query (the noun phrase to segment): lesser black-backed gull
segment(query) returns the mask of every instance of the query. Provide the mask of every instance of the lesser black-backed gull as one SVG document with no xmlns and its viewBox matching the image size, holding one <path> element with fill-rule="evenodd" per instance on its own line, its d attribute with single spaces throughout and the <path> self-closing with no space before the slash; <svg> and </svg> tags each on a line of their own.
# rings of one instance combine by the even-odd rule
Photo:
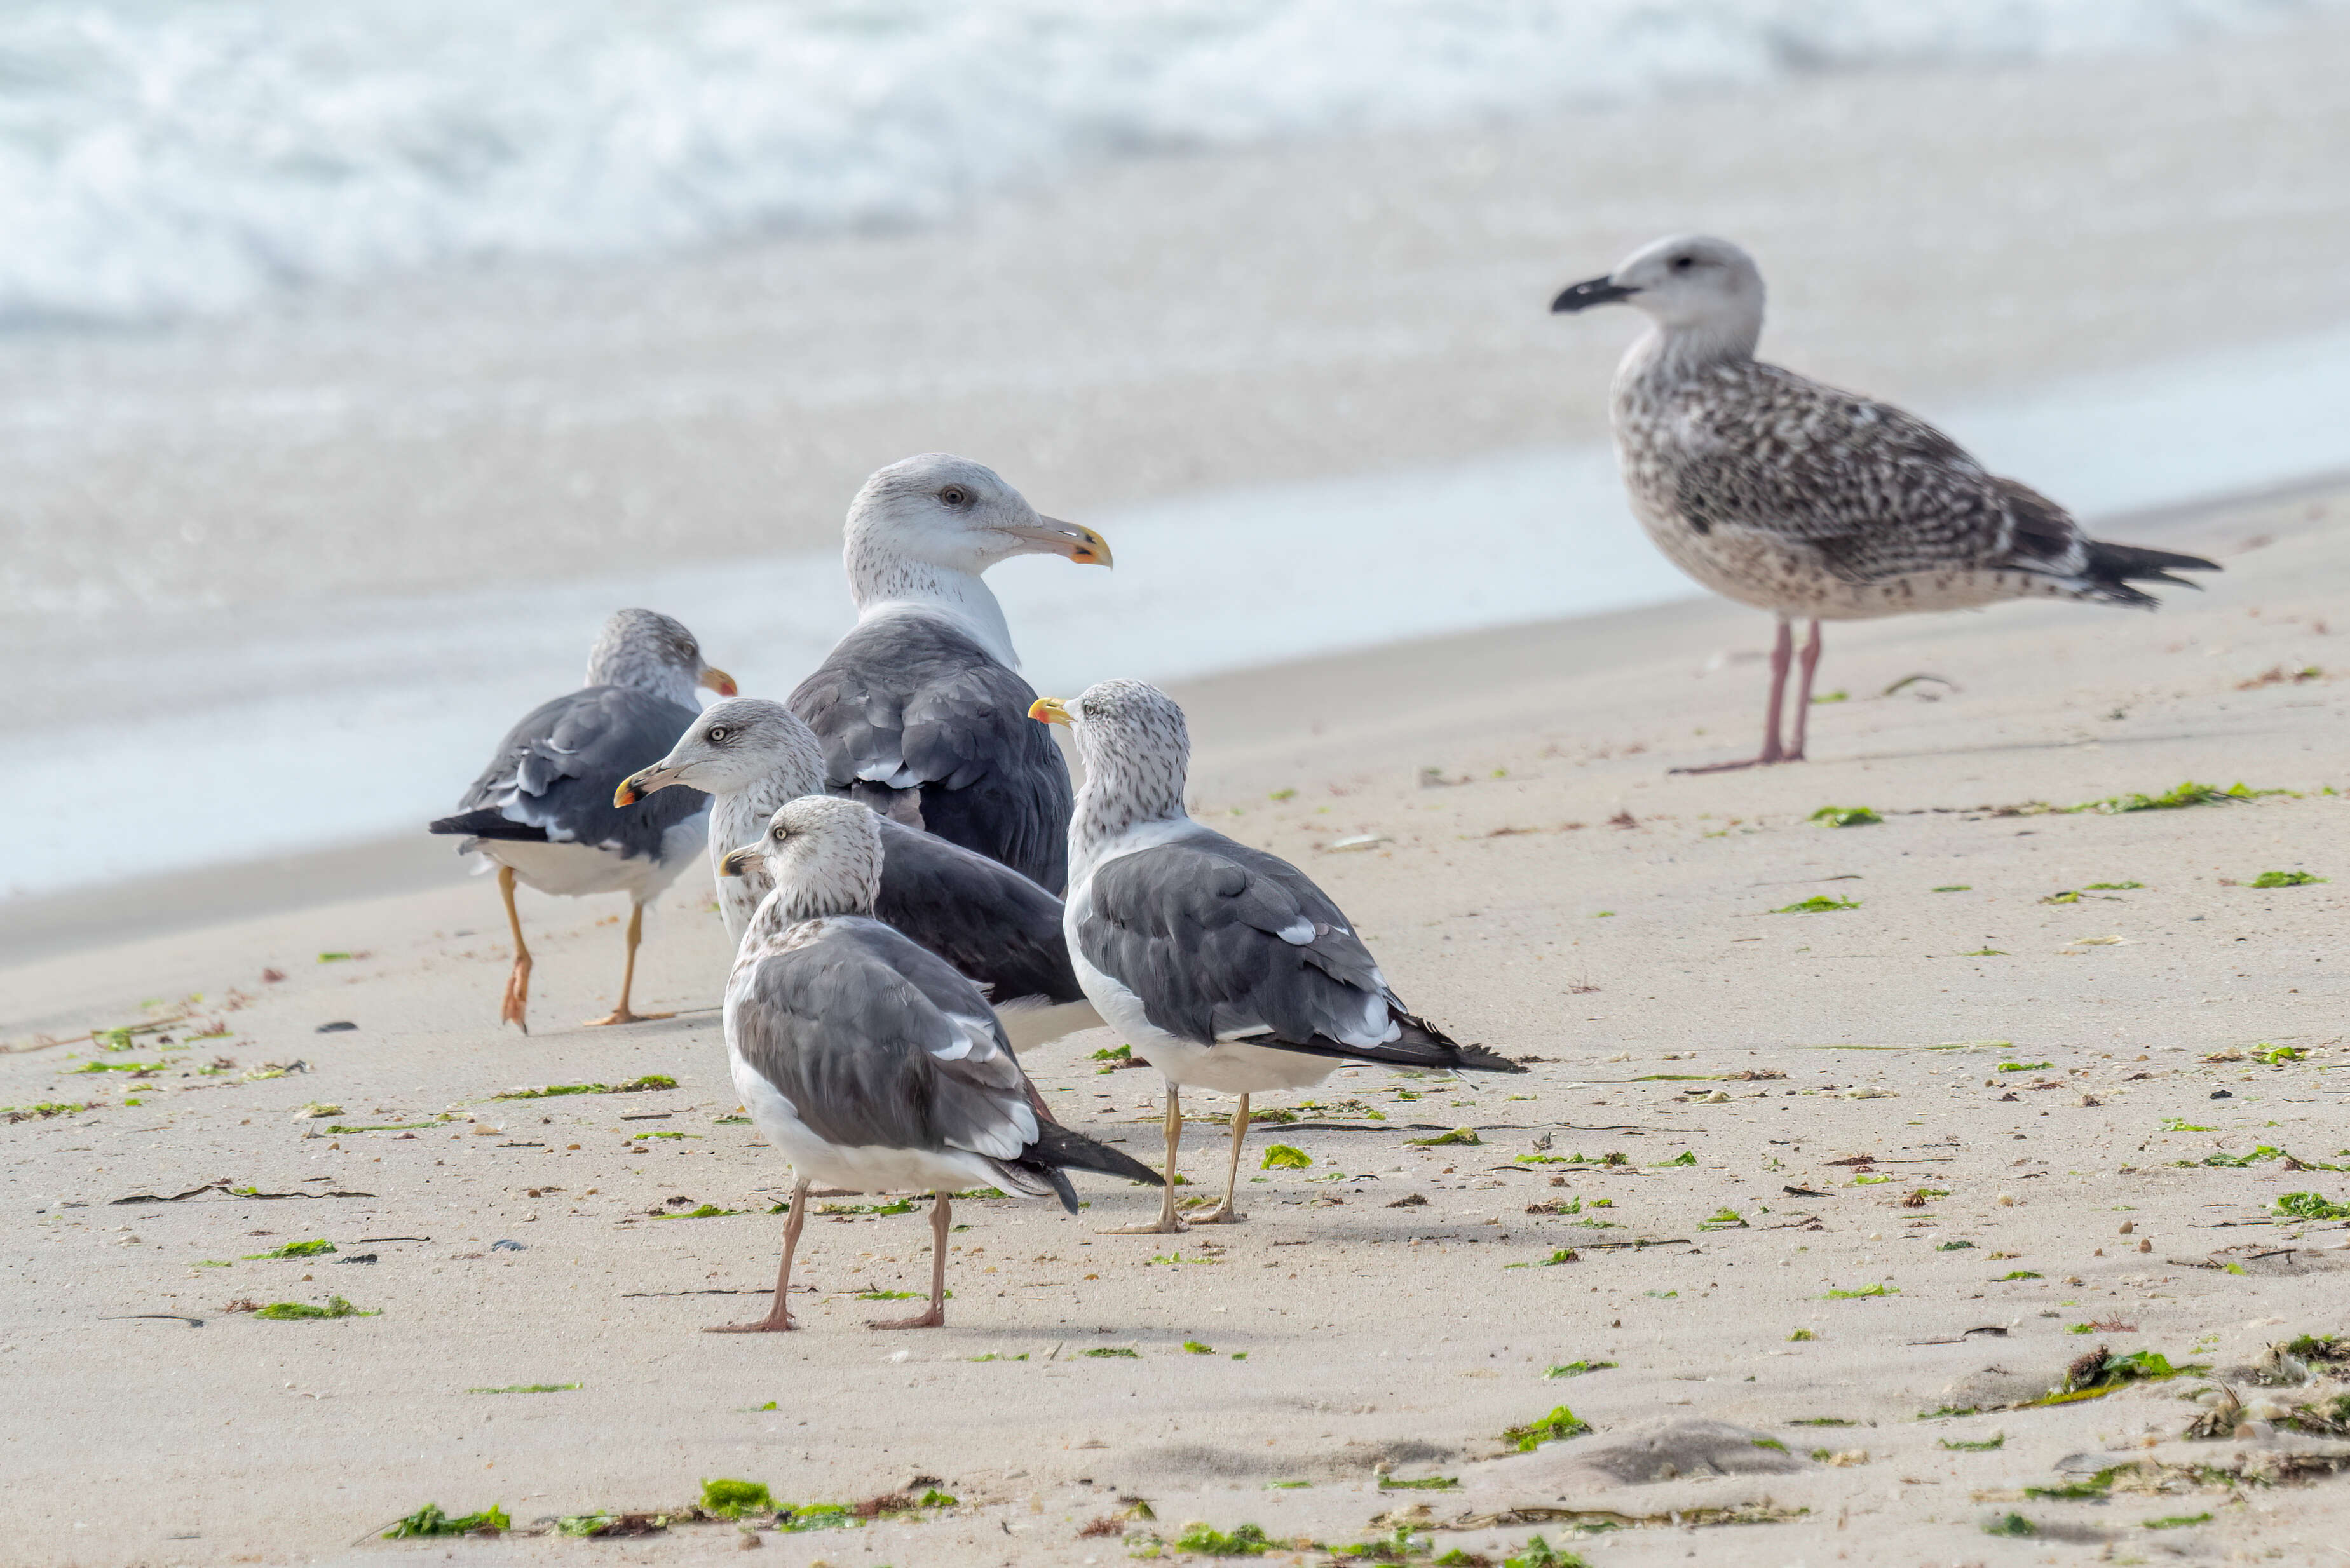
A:
<svg viewBox="0 0 2350 1568">
<path fill-rule="evenodd" d="M 1654 325 L 1622 358 L 1613 384 L 1612 421 L 1623 475 L 1639 522 L 1671 561 L 1706 587 L 1778 618 L 1765 735 L 1759 756 L 1690 773 L 1804 760 L 1810 691 L 1821 649 L 1821 621 L 1974 607 L 2009 599 L 2049 597 L 2152 608 L 2158 602 L 2133 582 L 2191 585 L 2171 571 L 2220 569 L 2201 557 L 2091 539 L 2065 509 L 2019 483 L 1991 473 L 1947 436 L 1901 410 L 1826 386 L 1753 358 L 1763 322 L 1764 286 L 1754 262 L 1734 244 L 1705 236 L 1675 236 L 1644 246 L 1607 275 L 1570 286 L 1553 301 L 1554 313 L 1624 301 L 1647 314 Z M 1783 744 L 1781 713 L 1797 618 L 1810 619 L 1789 740 Z"/>
<path fill-rule="evenodd" d="M 1073 726 L 1086 771 L 1070 832 L 1071 886 L 1065 919 L 1077 976 L 1100 1013 L 1166 1078 L 1167 1186 L 1159 1220 L 1140 1231 L 1180 1231 L 1173 1190 L 1181 1122 L 1179 1088 L 1191 1085 L 1238 1096 L 1222 1203 L 1194 1222 L 1233 1222 L 1239 1164 L 1253 1092 L 1315 1085 L 1347 1061 L 1419 1070 L 1525 1071 L 1484 1047 L 1461 1044 L 1405 1007 L 1340 909 L 1295 866 L 1192 821 L 1182 805 L 1190 750 L 1182 710 L 1152 685 L 1116 679 L 1092 686 L 1076 700 L 1039 699 L 1033 716 Z"/>
<path fill-rule="evenodd" d="M 619 1024 L 668 1014 L 639 1014 L 630 1006 L 635 958 L 641 938 L 643 908 L 691 864 L 705 840 L 708 798 L 691 789 L 625 807 L 615 804 L 614 789 L 630 772 L 663 753 L 695 716 L 697 686 L 733 695 L 733 679 L 707 664 L 694 637 L 676 619 L 651 610 L 631 607 L 610 617 L 591 650 L 584 686 L 536 708 L 510 731 L 454 814 L 428 825 L 434 834 L 463 835 L 460 852 L 478 852 L 495 866 L 515 952 L 502 1005 L 502 1020 L 527 1030 L 526 1011 L 532 961 L 514 900 L 516 881 L 549 895 L 580 896 L 625 891 L 631 900 L 623 978 L 617 1004 L 595 1024 Z"/>
<path fill-rule="evenodd" d="M 788 704 L 816 732 L 824 749 L 827 788 L 1014 867 L 1057 896 L 1066 883 L 1066 831 L 1073 797 L 1066 763 L 1049 737 L 1022 720 L 1035 694 L 1020 675 L 1003 610 L 981 574 L 1013 555 L 1057 554 L 1079 564 L 1110 566 L 1108 545 L 1092 530 L 1038 514 L 1026 500 L 990 469 L 966 459 L 934 453 L 909 458 L 873 473 L 853 502 L 847 520 L 844 558 L 859 622 L 792 695 Z"/>
<path fill-rule="evenodd" d="M 1078 1208 L 1065 1170 L 1076 1168 L 1154 1184 L 1159 1179 L 1138 1161 L 1035 1115 L 1030 1088 L 997 1020 L 974 983 L 874 915 L 883 861 L 879 818 L 860 804 L 819 794 L 785 804 L 759 839 L 727 855 L 729 870 L 763 858 L 775 887 L 755 913 L 727 986 L 723 1020 L 733 1083 L 760 1130 L 793 1164 L 794 1183 L 774 1302 L 764 1319 L 712 1332 L 788 1331 L 789 1273 L 813 1182 L 856 1191 L 932 1191 L 932 1280 L 927 1312 L 872 1328 L 941 1327 L 952 1191 L 988 1186 L 1022 1198 L 1056 1197 L 1068 1213 Z"/>
<path fill-rule="evenodd" d="M 1016 1048 L 1041 1044 L 1102 1022 L 1080 989 L 1068 958 L 1060 900 L 1015 870 L 922 830 L 881 818 L 883 863 L 876 911 L 879 917 L 984 987 Z M 710 844 L 714 867 L 735 846 L 756 841 L 778 808 L 795 798 L 824 793 L 822 749 L 806 724 L 778 701 L 739 696 L 712 704 L 691 724 L 666 757 L 624 780 L 613 798 L 622 805 L 661 788 L 685 784 L 712 796 Z M 756 857 L 738 863 L 738 875 L 717 877 L 721 910 L 738 946 L 759 904 L 774 885 Z"/>
</svg>

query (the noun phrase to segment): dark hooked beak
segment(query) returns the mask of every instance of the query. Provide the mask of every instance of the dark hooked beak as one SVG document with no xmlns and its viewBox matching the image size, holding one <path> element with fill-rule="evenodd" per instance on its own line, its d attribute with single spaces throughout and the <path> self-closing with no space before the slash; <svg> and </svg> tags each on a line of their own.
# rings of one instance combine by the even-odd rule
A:
<svg viewBox="0 0 2350 1568">
<path fill-rule="evenodd" d="M 1609 277 L 1602 276 L 1570 285 L 1555 297 L 1550 307 L 1552 313 L 1572 313 L 1594 306 L 1621 301 L 1637 294 L 1638 290 L 1616 284 Z"/>
</svg>

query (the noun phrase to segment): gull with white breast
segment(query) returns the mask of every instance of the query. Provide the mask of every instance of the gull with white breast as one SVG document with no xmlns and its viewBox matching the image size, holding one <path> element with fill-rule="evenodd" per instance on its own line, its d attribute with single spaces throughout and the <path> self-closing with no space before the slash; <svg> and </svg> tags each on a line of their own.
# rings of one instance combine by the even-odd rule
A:
<svg viewBox="0 0 2350 1568">
<path fill-rule="evenodd" d="M 1524 1068 L 1482 1046 L 1461 1044 L 1405 1007 L 1343 912 L 1294 865 L 1195 823 L 1182 805 L 1190 750 L 1182 710 L 1156 687 L 1126 679 L 1097 683 L 1075 700 L 1039 699 L 1032 716 L 1073 727 L 1086 771 L 1070 831 L 1071 883 L 1065 919 L 1076 975 L 1099 1012 L 1166 1080 L 1166 1186 L 1159 1218 L 1139 1232 L 1181 1231 L 1173 1194 L 1181 1124 L 1180 1088 L 1191 1085 L 1237 1096 L 1223 1200 L 1191 1223 L 1237 1222 L 1236 1185 L 1252 1093 L 1316 1085 L 1347 1062 L 1426 1071 L 1524 1072 Z"/>
<path fill-rule="evenodd" d="M 429 824 L 433 834 L 463 836 L 458 848 L 494 863 L 515 949 L 502 1004 L 502 1020 L 527 1031 L 526 1012 L 532 962 L 514 897 L 517 882 L 550 895 L 574 897 L 624 891 L 630 898 L 624 971 L 616 1006 L 593 1024 L 620 1024 L 670 1015 L 637 1013 L 631 1007 L 634 965 L 642 933 L 643 909 L 695 860 L 705 841 L 709 799 L 694 790 L 640 803 L 616 803 L 613 791 L 624 776 L 666 751 L 696 716 L 696 688 L 734 695 L 733 678 L 708 664 L 694 637 L 680 621 L 653 610 L 629 607 L 609 617 L 590 654 L 584 685 L 530 711 L 507 734 L 453 815 Z"/>
<path fill-rule="evenodd" d="M 725 857 L 729 871 L 760 859 L 775 886 L 753 918 L 725 992 L 724 1023 L 733 1082 L 762 1134 L 792 1162 L 794 1183 L 773 1307 L 764 1319 L 712 1332 L 782 1332 L 795 1327 L 786 1310 L 792 1264 L 813 1183 L 857 1191 L 931 1191 L 932 1272 L 928 1310 L 910 1319 L 869 1324 L 889 1329 L 942 1326 L 951 1192 L 989 1186 L 1018 1198 L 1055 1197 L 1070 1214 L 1078 1207 L 1066 1171 L 1077 1168 L 1155 1185 L 1159 1178 L 1138 1161 L 1035 1115 L 1030 1086 L 996 1018 L 974 982 L 874 916 L 884 860 L 879 818 L 861 804 L 822 795 L 794 800 L 778 809 L 762 837 Z"/>
<path fill-rule="evenodd" d="M 790 696 L 788 704 L 814 731 L 823 747 L 826 791 L 869 803 L 877 811 L 1008 865 L 1059 897 L 1066 883 L 1066 834 L 1073 797 L 1066 763 L 1051 738 L 1023 719 L 1036 693 L 1021 677 L 1003 612 L 982 574 L 1016 554 L 1052 554 L 1081 565 L 1111 566 L 1109 547 L 1094 530 L 1039 514 L 1023 495 L 985 465 L 951 454 L 931 453 L 902 460 L 873 473 L 851 504 L 845 529 L 844 562 L 859 620 Z"/>
</svg>

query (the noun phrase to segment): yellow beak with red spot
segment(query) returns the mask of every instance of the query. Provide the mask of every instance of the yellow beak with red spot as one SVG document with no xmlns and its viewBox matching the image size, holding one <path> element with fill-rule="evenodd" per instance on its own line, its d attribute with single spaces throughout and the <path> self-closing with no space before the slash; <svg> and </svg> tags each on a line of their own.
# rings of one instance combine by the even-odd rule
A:
<svg viewBox="0 0 2350 1568">
<path fill-rule="evenodd" d="M 731 698 L 738 695 L 738 687 L 733 678 L 724 671 L 714 667 L 705 667 L 700 675 L 698 684 L 722 697 Z"/>
<path fill-rule="evenodd" d="M 1028 710 L 1028 717 L 1040 722 L 1073 725 L 1075 721 L 1067 709 L 1065 700 L 1055 698 L 1038 698 Z"/>
</svg>

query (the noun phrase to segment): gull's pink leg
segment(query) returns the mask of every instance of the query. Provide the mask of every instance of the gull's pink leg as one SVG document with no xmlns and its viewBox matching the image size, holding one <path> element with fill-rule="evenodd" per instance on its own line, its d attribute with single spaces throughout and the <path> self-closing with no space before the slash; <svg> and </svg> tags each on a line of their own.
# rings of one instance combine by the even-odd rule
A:
<svg viewBox="0 0 2350 1568">
<path fill-rule="evenodd" d="M 793 1189 L 775 1296 L 771 1311 L 765 1318 L 747 1324 L 712 1326 L 702 1331 L 712 1333 L 754 1333 L 792 1331 L 795 1326 L 790 1320 L 786 1304 L 793 1256 L 803 1227 L 809 1186 L 806 1180 L 797 1182 Z"/>
<path fill-rule="evenodd" d="M 943 1297 L 946 1262 L 951 1228 L 951 1202 L 947 1190 L 935 1191 L 932 1217 L 933 1246 L 933 1263 L 930 1303 L 926 1312 L 912 1318 L 884 1322 L 868 1322 L 868 1328 L 879 1330 L 920 1329 L 944 1326 Z"/>
<path fill-rule="evenodd" d="M 1801 758 L 1800 742 L 1793 756 L 1783 751 L 1779 741 L 1787 676 L 1794 660 L 1794 641 L 1791 623 L 1783 618 L 1779 620 L 1771 661 L 1772 679 L 1767 707 L 1764 742 L 1760 755 L 1749 760 L 1669 770 L 1675 774 L 1697 774 L 1768 765 Z M 1797 722 L 1799 728 L 1803 721 L 1799 711 Z"/>
<path fill-rule="evenodd" d="M 1804 761 L 1808 711 L 1812 698 L 1814 673 L 1823 651 L 1823 632 L 1821 620 L 1814 618 L 1810 622 L 1808 637 L 1801 654 L 1798 688 L 1794 710 L 1792 742 L 1782 761 L 1797 762 Z"/>
</svg>

